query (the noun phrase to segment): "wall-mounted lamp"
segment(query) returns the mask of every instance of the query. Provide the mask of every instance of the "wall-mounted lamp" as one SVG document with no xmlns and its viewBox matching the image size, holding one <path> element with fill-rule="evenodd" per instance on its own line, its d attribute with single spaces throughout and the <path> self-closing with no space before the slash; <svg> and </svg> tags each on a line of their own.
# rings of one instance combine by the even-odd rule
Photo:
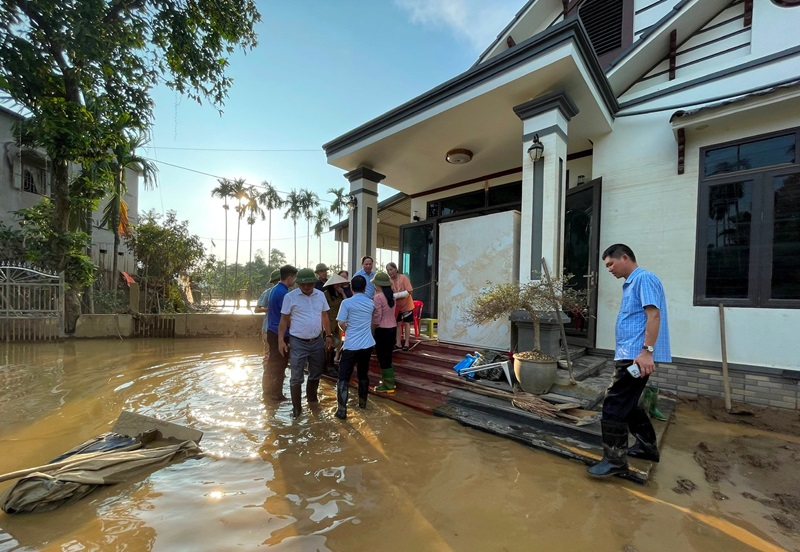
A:
<svg viewBox="0 0 800 552">
<path fill-rule="evenodd" d="M 473 152 L 467 149 L 459 148 L 457 149 L 452 149 L 446 153 L 446 161 L 451 164 L 465 164 L 472 160 Z"/>
<path fill-rule="evenodd" d="M 533 142 L 529 148 L 528 153 L 532 161 L 535 162 L 541 159 L 543 155 L 544 147 L 542 143 L 539 139 L 538 134 L 534 134 Z"/>
<path fill-rule="evenodd" d="M 356 198 L 353 194 L 349 195 L 347 200 L 345 204 L 349 211 L 352 211 L 356 209 L 358 204 L 357 198 Z"/>
<path fill-rule="evenodd" d="M 412 220 L 416 222 L 419 221 L 420 221 L 420 217 L 418 215 L 418 211 L 416 210 L 414 210 Z"/>
</svg>

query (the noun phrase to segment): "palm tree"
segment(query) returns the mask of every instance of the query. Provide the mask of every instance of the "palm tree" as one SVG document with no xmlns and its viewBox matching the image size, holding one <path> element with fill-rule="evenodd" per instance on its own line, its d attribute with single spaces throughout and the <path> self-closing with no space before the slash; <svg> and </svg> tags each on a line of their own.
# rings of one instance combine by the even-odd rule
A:
<svg viewBox="0 0 800 552">
<path fill-rule="evenodd" d="M 154 163 L 138 155 L 135 151 L 147 144 L 147 139 L 143 134 L 128 135 L 126 139 L 113 148 L 112 152 L 113 156 L 111 163 L 114 176 L 114 182 L 109 201 L 101 221 L 101 226 L 106 226 L 111 230 L 114 236 L 113 256 L 112 267 L 113 289 L 116 290 L 118 278 L 118 257 L 121 234 L 127 237 L 131 234 L 127 213 L 127 206 L 123 197 L 126 191 L 126 169 L 133 169 L 142 176 L 145 189 L 156 185 L 156 178 L 157 168 Z"/>
<path fill-rule="evenodd" d="M 329 230 L 331 223 L 331 221 L 328 215 L 328 211 L 324 208 L 318 208 L 315 214 L 314 221 L 315 221 L 314 234 L 319 240 L 319 262 L 322 262 L 322 252 L 321 235 Z"/>
<path fill-rule="evenodd" d="M 297 265 L 297 242 L 296 227 L 297 221 L 303 213 L 301 201 L 301 194 L 293 189 L 287 196 L 283 204 L 288 208 L 284 214 L 284 219 L 289 218 L 293 219 L 294 229 L 294 264 Z"/>
<path fill-rule="evenodd" d="M 347 210 L 346 204 L 347 198 L 344 187 L 340 188 L 329 188 L 327 192 L 334 195 L 334 200 L 329 208 L 331 213 L 335 214 L 340 221 Z M 339 246 L 339 252 L 338 263 L 340 267 L 343 266 L 343 241 L 340 239 Z"/>
<path fill-rule="evenodd" d="M 234 271 L 234 285 L 238 285 L 238 261 L 240 238 L 240 229 L 242 217 L 244 218 L 246 209 L 245 208 L 248 188 L 245 179 L 240 178 L 234 180 L 232 183 L 232 189 L 233 195 L 238 201 L 236 206 L 234 207 L 237 214 L 237 234 L 236 249 Z M 238 294 L 237 296 L 236 304 L 238 308 Z"/>
<path fill-rule="evenodd" d="M 225 239 L 224 252 L 222 293 L 223 299 L 223 306 L 226 298 L 227 278 L 227 246 L 228 242 L 227 237 L 227 233 L 228 229 L 227 224 L 227 216 L 229 208 L 228 203 L 228 198 L 234 198 L 232 182 L 227 179 L 222 178 L 218 180 L 219 186 L 213 189 L 211 193 L 211 197 L 218 197 L 223 199 L 224 203 L 223 207 L 225 211 Z"/>
<path fill-rule="evenodd" d="M 265 181 L 261 183 L 264 190 L 258 197 L 258 201 L 263 208 L 267 210 L 269 218 L 268 241 L 268 250 L 267 257 L 269 262 L 272 253 L 271 242 L 271 218 L 272 210 L 279 209 L 285 204 L 278 194 L 277 190 L 269 182 Z"/>
<path fill-rule="evenodd" d="M 247 222 L 250 227 L 250 243 L 248 265 L 248 281 L 247 285 L 248 293 L 247 299 L 249 308 L 250 291 L 251 285 L 252 261 L 253 224 L 254 225 L 257 217 L 261 217 L 262 222 L 265 218 L 265 213 L 261 206 L 260 195 L 252 185 L 247 188 L 245 208 L 247 215 Z"/>
<path fill-rule="evenodd" d="M 301 212 L 307 222 L 307 259 L 306 266 L 310 265 L 310 235 L 311 237 L 310 223 L 314 216 L 314 211 L 319 205 L 319 199 L 315 192 L 308 190 L 301 190 L 300 194 Z"/>
</svg>

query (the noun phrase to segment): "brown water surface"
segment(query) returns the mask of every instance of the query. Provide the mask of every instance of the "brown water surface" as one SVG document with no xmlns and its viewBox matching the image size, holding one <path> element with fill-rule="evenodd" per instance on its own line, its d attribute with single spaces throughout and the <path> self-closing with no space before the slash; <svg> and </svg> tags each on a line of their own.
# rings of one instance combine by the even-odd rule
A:
<svg viewBox="0 0 800 552">
<path fill-rule="evenodd" d="M 261 343 L 257 340 L 103 340 L 34 345 L 0 345 L 0 474 L 44 463 L 86 439 L 110 429 L 123 408 L 205 431 L 201 446 L 205 454 L 123 484 L 107 487 L 74 504 L 46 514 L 0 515 L 0 552 L 27 550 L 62 551 L 217 551 L 267 549 L 282 550 L 479 551 L 762 550 L 797 549 L 798 543 L 776 530 L 761 503 L 743 500 L 715 501 L 692 454 L 697 440 L 740 430 L 701 418 L 699 414 L 680 413 L 668 432 L 662 461 L 649 485 L 640 486 L 617 479 L 599 482 L 588 478 L 582 465 L 371 396 L 365 412 L 351 406 L 347 422 L 334 418 L 335 397 L 330 383 L 323 382 L 321 407 L 306 408 L 300 419 L 291 421 L 289 404 L 265 405 L 260 401 Z M 676 478 L 691 478 L 701 488 L 690 495 L 673 492 Z"/>
</svg>

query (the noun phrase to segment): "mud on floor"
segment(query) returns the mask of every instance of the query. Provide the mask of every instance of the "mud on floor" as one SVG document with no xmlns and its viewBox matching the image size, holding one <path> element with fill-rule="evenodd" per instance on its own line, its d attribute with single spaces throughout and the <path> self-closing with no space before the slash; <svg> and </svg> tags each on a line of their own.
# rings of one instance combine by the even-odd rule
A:
<svg viewBox="0 0 800 552">
<path fill-rule="evenodd" d="M 713 419 L 774 433 L 776 435 L 741 435 L 722 442 L 700 441 L 695 448 L 694 459 L 702 467 L 707 481 L 713 485 L 728 481 L 733 487 L 740 489 L 743 497 L 760 503 L 773 511 L 772 517 L 786 532 L 800 535 L 800 472 L 797 468 L 800 463 L 800 444 L 784 436 L 800 436 L 800 412 L 756 407 L 748 405 L 734 405 L 732 411 L 746 412 L 750 414 L 733 414 L 726 411 L 722 399 L 699 399 L 682 400 L 683 405 L 696 409 Z M 673 490 L 678 493 L 691 493 L 696 487 L 693 481 L 679 480 Z M 725 500 L 729 497 L 717 490 L 713 495 L 718 500 Z"/>
</svg>

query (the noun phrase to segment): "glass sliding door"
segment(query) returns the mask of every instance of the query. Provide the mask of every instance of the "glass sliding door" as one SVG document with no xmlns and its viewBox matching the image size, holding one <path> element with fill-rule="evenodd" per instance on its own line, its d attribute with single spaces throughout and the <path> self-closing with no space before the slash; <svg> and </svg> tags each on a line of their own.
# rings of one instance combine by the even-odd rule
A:
<svg viewBox="0 0 800 552">
<path fill-rule="evenodd" d="M 399 268 L 401 272 L 407 275 L 414 289 L 412 294 L 415 301 L 423 301 L 422 318 L 436 318 L 436 277 L 437 255 L 436 222 L 425 221 L 401 226 L 400 231 L 400 245 Z"/>
</svg>

